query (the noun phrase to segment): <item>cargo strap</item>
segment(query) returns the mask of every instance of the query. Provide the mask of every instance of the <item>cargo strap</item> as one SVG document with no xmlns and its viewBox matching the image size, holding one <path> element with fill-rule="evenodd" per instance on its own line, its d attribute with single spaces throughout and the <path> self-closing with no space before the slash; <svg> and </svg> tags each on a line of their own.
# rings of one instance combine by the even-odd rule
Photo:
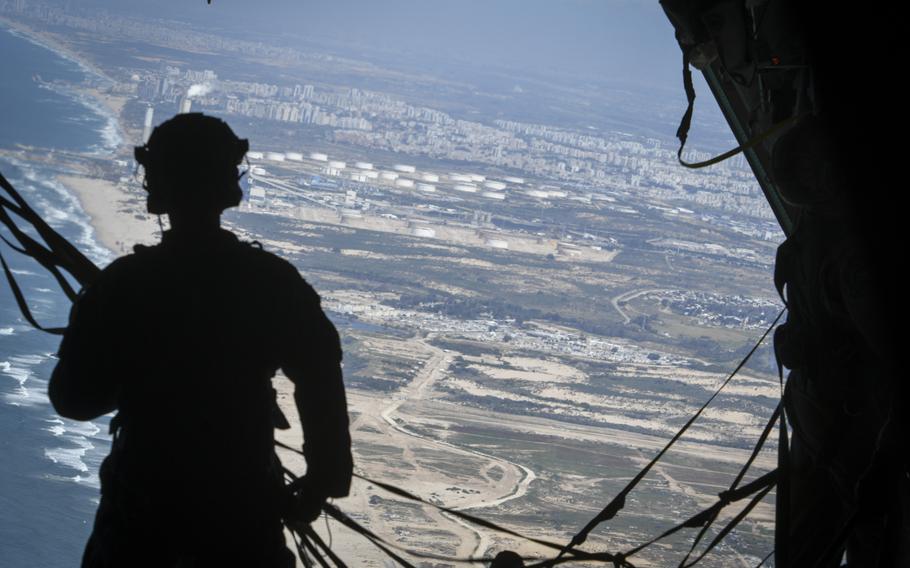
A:
<svg viewBox="0 0 910 568">
<path fill-rule="evenodd" d="M 773 125 L 767 130 L 754 136 L 749 140 L 730 150 L 707 160 L 698 162 L 688 162 L 683 159 L 682 154 L 690 130 L 696 96 L 693 84 L 688 50 L 683 50 L 683 78 L 684 88 L 687 100 L 687 107 L 682 118 L 676 134 L 680 144 L 677 154 L 678 162 L 685 168 L 696 169 L 704 168 L 724 161 L 740 153 L 753 148 L 767 139 L 794 125 L 803 116 L 798 114 Z"/>
</svg>

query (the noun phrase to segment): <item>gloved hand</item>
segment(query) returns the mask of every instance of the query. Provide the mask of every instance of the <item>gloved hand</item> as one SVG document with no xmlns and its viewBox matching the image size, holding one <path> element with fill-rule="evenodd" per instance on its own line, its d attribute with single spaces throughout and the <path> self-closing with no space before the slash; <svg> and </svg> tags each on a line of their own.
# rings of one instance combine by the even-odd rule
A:
<svg viewBox="0 0 910 568">
<path fill-rule="evenodd" d="M 297 482 L 295 488 L 290 496 L 289 510 L 286 515 L 287 520 L 302 522 L 309 524 L 318 518 L 327 499 L 327 494 L 322 490 L 317 487 L 305 477 Z"/>
</svg>

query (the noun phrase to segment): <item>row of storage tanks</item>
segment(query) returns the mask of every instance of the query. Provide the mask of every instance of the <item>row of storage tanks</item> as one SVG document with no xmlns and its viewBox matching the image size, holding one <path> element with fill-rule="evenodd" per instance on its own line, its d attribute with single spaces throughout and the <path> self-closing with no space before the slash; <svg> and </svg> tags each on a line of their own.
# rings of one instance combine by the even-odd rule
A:
<svg viewBox="0 0 910 568">
<path fill-rule="evenodd" d="M 440 182 L 440 176 L 434 173 L 426 172 L 417 175 L 417 169 L 414 165 L 396 164 L 389 170 L 376 170 L 373 163 L 358 161 L 353 163 L 353 170 L 350 174 L 351 180 L 363 182 L 377 179 L 392 183 L 397 187 L 427 192 L 436 192 L 436 184 Z M 523 178 L 508 176 L 502 177 L 503 181 L 491 180 L 480 174 L 449 173 L 446 178 L 453 183 L 452 189 L 465 193 L 476 193 L 484 197 L 501 200 L 505 200 L 506 194 L 501 192 L 507 188 L 507 183 L 521 185 L 526 182 Z M 304 161 L 304 154 L 296 152 L 266 152 L 250 151 L 247 155 L 249 159 L 282 162 L 286 161 L 299 162 Z M 317 152 L 307 154 L 308 159 L 326 164 L 326 172 L 330 175 L 341 175 L 342 170 L 349 169 L 346 161 L 330 160 L 328 154 Z M 541 199 L 567 197 L 567 192 L 556 189 L 540 188 L 542 189 L 529 189 L 524 192 L 529 196 Z M 251 171 L 255 174 L 266 173 L 262 168 L 253 167 Z M 409 174 L 413 177 L 401 177 L 401 174 Z"/>
</svg>

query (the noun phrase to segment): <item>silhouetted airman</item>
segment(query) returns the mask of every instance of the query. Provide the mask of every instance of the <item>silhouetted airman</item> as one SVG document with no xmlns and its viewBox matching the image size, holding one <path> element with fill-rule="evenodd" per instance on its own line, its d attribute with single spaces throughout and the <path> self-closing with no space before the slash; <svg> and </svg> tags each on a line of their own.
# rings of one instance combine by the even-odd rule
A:
<svg viewBox="0 0 910 568">
<path fill-rule="evenodd" d="M 319 297 L 291 264 L 219 227 L 221 213 L 241 201 L 238 168 L 249 146 L 218 118 L 195 113 L 179 115 L 157 127 L 146 145 L 135 148 L 136 160 L 144 167 L 149 213 L 168 214 L 171 226 L 157 246 L 135 246 L 135 252 L 111 263 L 75 303 L 49 388 L 50 399 L 61 416 L 87 421 L 115 410 L 113 448 L 101 467 L 101 502 L 83 560 L 84 567 L 257 566 L 293 566 L 294 560 L 284 541 L 281 517 L 312 521 L 327 498 L 347 495 L 352 471 L 347 412 L 340 365 L 341 349 L 337 332 L 320 307 Z M 308 464 L 304 496 L 290 505 L 274 451 L 275 393 L 269 381 L 279 368 L 293 381 L 305 439 L 304 451 Z"/>
</svg>

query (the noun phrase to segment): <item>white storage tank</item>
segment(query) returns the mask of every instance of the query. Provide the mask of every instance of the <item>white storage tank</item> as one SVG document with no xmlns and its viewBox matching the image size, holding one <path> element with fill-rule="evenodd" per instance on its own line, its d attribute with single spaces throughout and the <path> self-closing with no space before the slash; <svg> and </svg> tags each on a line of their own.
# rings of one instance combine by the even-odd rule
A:
<svg viewBox="0 0 910 568">
<path fill-rule="evenodd" d="M 497 200 L 505 200 L 505 194 L 496 192 L 485 191 L 480 194 L 484 197 Z"/>
<path fill-rule="evenodd" d="M 436 236 L 436 231 L 429 227 L 414 227 L 412 230 L 412 235 L 420 237 L 427 237 L 432 238 Z"/>
<path fill-rule="evenodd" d="M 435 185 L 431 184 L 423 183 L 418 183 L 416 188 L 420 191 L 427 192 L 434 192 L 437 190 L 436 189 Z"/>
<path fill-rule="evenodd" d="M 380 173 L 380 178 L 384 180 L 391 181 L 398 179 L 399 175 L 398 173 L 388 171 L 384 171 Z"/>
<path fill-rule="evenodd" d="M 395 180 L 396 187 L 409 188 L 414 188 L 414 181 L 409 179 L 401 178 Z"/>
<path fill-rule="evenodd" d="M 309 157 L 311 160 L 324 162 L 328 160 L 328 158 L 327 154 L 317 152 L 309 153 Z"/>
<path fill-rule="evenodd" d="M 393 169 L 399 172 L 406 173 L 416 173 L 416 167 L 409 165 L 397 164 L 393 166 Z"/>
<path fill-rule="evenodd" d="M 281 162 L 285 161 L 285 154 L 278 152 L 265 152 L 265 159 L 267 160 Z"/>
<path fill-rule="evenodd" d="M 483 186 L 492 190 L 503 190 L 506 188 L 506 184 L 502 182 L 496 181 L 486 181 Z"/>
<path fill-rule="evenodd" d="M 468 193 L 475 193 L 479 190 L 476 186 L 469 184 L 457 184 L 453 186 L 455 190 Z"/>
<path fill-rule="evenodd" d="M 437 174 L 431 173 L 425 173 L 421 176 L 422 180 L 426 182 L 435 183 L 439 182 L 439 177 Z"/>
<path fill-rule="evenodd" d="M 492 248 L 501 249 L 508 249 L 509 245 L 507 241 L 500 239 L 490 238 L 485 241 L 486 245 Z"/>
<path fill-rule="evenodd" d="M 285 155 L 287 160 L 292 161 L 300 162 L 303 161 L 303 156 L 301 153 L 295 152 L 287 152 Z"/>
<path fill-rule="evenodd" d="M 333 160 L 328 163 L 329 167 L 341 170 L 345 168 L 347 164 L 343 161 L 341 161 Z"/>
<path fill-rule="evenodd" d="M 523 184 L 525 183 L 525 179 L 523 178 L 511 176 L 507 176 L 503 178 L 506 182 L 517 184 Z"/>
<path fill-rule="evenodd" d="M 259 160 L 263 159 L 263 153 L 258 151 L 249 151 L 246 155 L 248 159 L 255 160 Z"/>
<path fill-rule="evenodd" d="M 373 165 L 372 163 L 364 162 L 355 162 L 354 167 L 358 169 L 365 170 L 371 170 L 373 169 Z"/>
</svg>

